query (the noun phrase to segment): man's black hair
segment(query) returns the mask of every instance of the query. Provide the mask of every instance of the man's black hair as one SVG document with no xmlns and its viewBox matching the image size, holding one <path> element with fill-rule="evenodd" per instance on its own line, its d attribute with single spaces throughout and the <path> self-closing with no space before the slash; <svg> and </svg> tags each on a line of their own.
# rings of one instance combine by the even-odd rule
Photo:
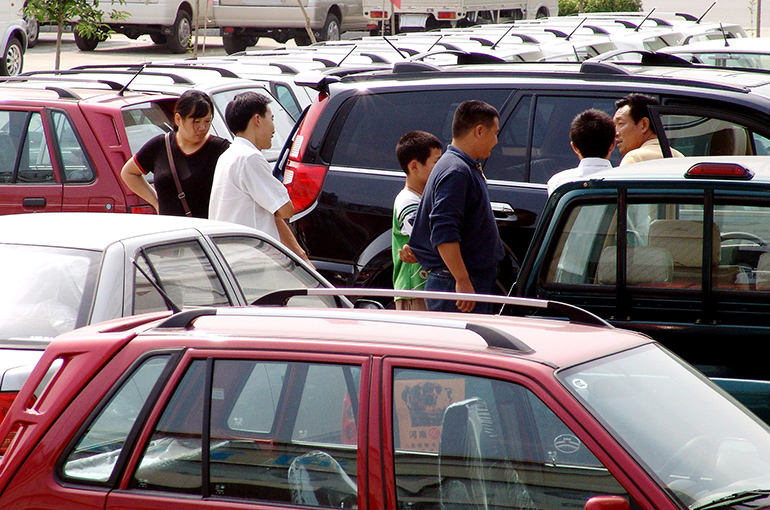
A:
<svg viewBox="0 0 770 510">
<path fill-rule="evenodd" d="M 241 93 L 235 96 L 226 107 L 225 118 L 228 127 L 233 134 L 245 131 L 250 121 L 255 114 L 262 116 L 266 115 L 267 105 L 272 101 L 267 97 L 258 93 L 249 91 Z"/>
<path fill-rule="evenodd" d="M 583 157 L 587 157 L 606 158 L 615 139 L 615 128 L 612 117 L 605 112 L 597 109 L 588 109 L 577 115 L 573 120 L 570 127 L 570 140 L 580 152 Z"/>
<path fill-rule="evenodd" d="M 628 105 L 629 114 L 635 124 L 637 124 L 644 118 L 648 118 L 650 129 L 654 135 L 656 134 L 654 125 L 651 120 L 648 107 L 660 105 L 660 102 L 655 98 L 644 94 L 632 93 L 619 100 L 617 100 L 615 104 L 616 110 Z"/>
<path fill-rule="evenodd" d="M 456 110 L 454 115 L 452 127 L 452 137 L 457 138 L 462 137 L 477 126 L 482 125 L 489 127 L 493 125 L 495 120 L 499 118 L 499 113 L 494 107 L 482 101 L 476 100 L 467 100 L 460 104 Z"/>
<path fill-rule="evenodd" d="M 433 148 L 442 150 L 443 146 L 440 140 L 432 134 L 424 131 L 415 130 L 404 134 L 398 141 L 395 149 L 397 158 L 403 171 L 408 174 L 408 165 L 412 160 L 416 160 L 421 164 L 425 164 L 430 156 Z"/>
</svg>

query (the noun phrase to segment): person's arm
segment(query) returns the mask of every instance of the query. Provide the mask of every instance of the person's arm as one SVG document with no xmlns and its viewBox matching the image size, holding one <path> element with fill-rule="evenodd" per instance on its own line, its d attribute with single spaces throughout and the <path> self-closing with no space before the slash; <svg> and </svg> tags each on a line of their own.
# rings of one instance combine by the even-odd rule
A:
<svg viewBox="0 0 770 510">
<path fill-rule="evenodd" d="M 150 204 L 155 208 L 156 212 L 159 211 L 159 206 L 158 197 L 155 189 L 145 180 L 144 175 L 133 157 L 130 157 L 121 170 L 121 177 L 126 184 L 131 190 Z"/>
<path fill-rule="evenodd" d="M 452 243 L 445 243 L 437 245 L 437 249 L 444 263 L 452 275 L 456 282 L 455 291 L 458 293 L 476 293 L 472 284 L 466 267 L 461 254 L 460 246 L 458 242 Z M 471 312 L 475 307 L 475 302 L 459 300 L 455 302 L 457 307 L 461 312 Z"/>
<path fill-rule="evenodd" d="M 287 219 L 294 215 L 295 209 L 294 211 L 293 203 L 289 200 L 274 213 L 276 219 Z"/>
<path fill-rule="evenodd" d="M 280 242 L 313 267 L 315 267 L 311 262 L 306 253 L 299 244 L 291 229 L 285 220 L 276 216 L 275 219 L 276 224 L 279 234 Z"/>
</svg>

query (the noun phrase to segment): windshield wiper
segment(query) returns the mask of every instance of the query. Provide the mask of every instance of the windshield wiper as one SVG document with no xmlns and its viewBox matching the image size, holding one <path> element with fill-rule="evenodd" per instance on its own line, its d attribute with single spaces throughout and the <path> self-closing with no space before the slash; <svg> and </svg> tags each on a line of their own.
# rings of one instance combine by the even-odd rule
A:
<svg viewBox="0 0 770 510">
<path fill-rule="evenodd" d="M 690 510 L 708 510 L 728 506 L 737 503 L 741 503 L 758 499 L 770 496 L 770 490 L 761 490 L 755 489 L 736 492 L 716 499 L 705 504 L 694 507 Z"/>
<path fill-rule="evenodd" d="M 152 277 L 142 268 L 134 258 L 129 259 L 135 267 L 148 281 L 161 296 L 165 303 L 168 309 L 175 313 L 181 312 L 181 308 L 175 304 L 162 287 L 159 277 L 153 266 L 147 258 L 142 248 L 140 252 L 153 273 Z"/>
</svg>

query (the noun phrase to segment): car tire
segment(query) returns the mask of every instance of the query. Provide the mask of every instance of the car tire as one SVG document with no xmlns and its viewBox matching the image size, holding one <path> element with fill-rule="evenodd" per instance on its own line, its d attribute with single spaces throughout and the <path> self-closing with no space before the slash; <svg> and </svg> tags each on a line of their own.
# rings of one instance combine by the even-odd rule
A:
<svg viewBox="0 0 770 510">
<path fill-rule="evenodd" d="M 21 42 L 15 37 L 9 39 L 8 44 L 4 52 L 2 60 L 0 62 L 0 75 L 7 76 L 16 76 L 22 72 L 24 56 L 24 49 Z"/>
<path fill-rule="evenodd" d="M 330 12 L 327 16 L 323 29 L 321 36 L 323 41 L 339 41 L 341 38 L 341 25 L 340 20 L 336 14 Z"/>
<path fill-rule="evenodd" d="M 36 17 L 32 16 L 26 16 L 25 19 L 27 26 L 26 33 L 27 31 L 27 47 L 30 48 L 34 47 L 37 43 L 39 39 L 39 31 L 40 29 L 39 22 Z"/>
<path fill-rule="evenodd" d="M 168 43 L 168 36 L 158 33 L 149 34 L 149 35 L 153 43 L 157 45 L 163 45 Z"/>
<path fill-rule="evenodd" d="M 253 38 L 249 38 L 239 34 L 234 33 L 224 34 L 222 40 L 224 49 L 228 55 L 235 53 L 244 51 L 249 46 L 251 41 L 254 40 L 254 45 L 257 41 Z"/>
<path fill-rule="evenodd" d="M 90 37 L 81 36 L 76 27 L 73 31 L 76 45 L 80 51 L 94 51 L 99 43 L 100 42 L 106 39 L 103 37 L 90 36 Z"/>
<path fill-rule="evenodd" d="M 168 50 L 172 53 L 178 54 L 187 52 L 191 46 L 192 38 L 192 24 L 190 14 L 184 10 L 179 10 L 172 28 L 172 33 L 168 38 Z"/>
</svg>

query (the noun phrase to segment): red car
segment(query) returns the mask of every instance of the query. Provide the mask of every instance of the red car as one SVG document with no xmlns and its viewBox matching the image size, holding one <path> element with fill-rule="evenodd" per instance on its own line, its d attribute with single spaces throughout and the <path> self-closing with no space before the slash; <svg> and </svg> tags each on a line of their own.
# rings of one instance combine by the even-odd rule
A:
<svg viewBox="0 0 770 510">
<path fill-rule="evenodd" d="M 8 449 L 0 462 L 0 507 L 18 509 L 279 509 L 315 507 L 369 510 L 644 509 L 766 508 L 770 501 L 770 434 L 765 426 L 697 372 L 646 336 L 616 329 L 582 310 L 549 302 L 518 299 L 520 305 L 565 310 L 572 320 L 445 314 L 265 307 L 205 309 L 120 319 L 67 333 L 52 342 L 0 427 L 0 438 Z M 335 289 L 308 289 L 303 293 L 330 293 Z"/>
<path fill-rule="evenodd" d="M 122 91 L 118 84 L 87 84 L 62 79 L 57 86 L 44 89 L 11 81 L 0 83 L 0 198 L 0 214 L 64 211 L 154 213 L 153 208 L 132 192 L 120 179 L 120 170 L 129 157 L 154 135 L 170 131 L 173 124 L 171 114 L 176 100 L 173 96 Z"/>
</svg>

